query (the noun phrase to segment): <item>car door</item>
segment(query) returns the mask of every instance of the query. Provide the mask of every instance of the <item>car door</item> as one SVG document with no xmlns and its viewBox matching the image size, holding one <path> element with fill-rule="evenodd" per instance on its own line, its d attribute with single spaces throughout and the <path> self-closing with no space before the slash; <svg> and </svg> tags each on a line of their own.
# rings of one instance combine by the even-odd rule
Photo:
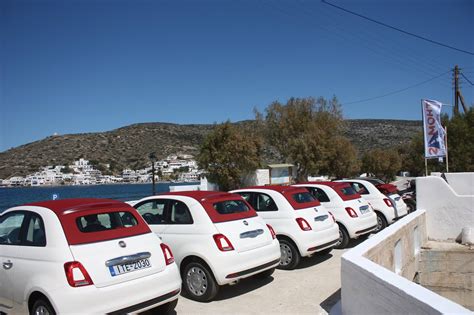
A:
<svg viewBox="0 0 474 315">
<path fill-rule="evenodd" d="M 17 255 L 20 250 L 22 226 L 27 212 L 16 211 L 4 214 L 0 218 L 0 261 L 1 265 L 0 270 L 0 306 L 9 309 L 13 308 L 13 296 L 17 282 L 15 278 L 17 258 Z"/>
<path fill-rule="evenodd" d="M 257 211 L 258 215 L 262 217 L 266 223 L 271 225 L 276 232 L 277 233 L 282 230 L 282 226 L 286 224 L 286 218 L 282 217 L 283 213 L 280 212 L 278 207 L 275 201 L 269 194 L 261 192 L 253 192 L 252 201 L 251 206 Z"/>
<path fill-rule="evenodd" d="M 150 199 L 152 200 L 147 200 L 137 203 L 134 207 L 147 223 L 150 227 L 151 230 L 155 233 L 163 240 L 163 234 L 167 227 L 166 220 L 166 216 L 165 209 L 167 208 L 168 200 L 164 199 Z"/>
</svg>

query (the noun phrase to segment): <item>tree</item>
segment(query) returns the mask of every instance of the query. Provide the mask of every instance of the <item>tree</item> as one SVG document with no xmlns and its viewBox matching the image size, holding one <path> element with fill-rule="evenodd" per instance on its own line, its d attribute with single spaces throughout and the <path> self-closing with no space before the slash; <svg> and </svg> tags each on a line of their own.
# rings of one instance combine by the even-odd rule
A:
<svg viewBox="0 0 474 315">
<path fill-rule="evenodd" d="M 471 136 L 474 132 L 474 111 L 472 107 L 466 113 L 455 115 L 450 118 L 444 114 L 442 118 L 443 123 L 447 128 L 449 170 L 455 172 L 470 172 L 474 171 L 474 137 Z M 424 152 L 423 133 L 421 132 L 413 137 L 408 147 L 398 149 L 403 158 L 402 169 L 410 172 L 412 176 L 417 176 L 424 175 L 425 171 L 424 160 Z M 437 159 L 428 159 L 428 172 L 437 171 L 442 172 L 446 170 L 444 163 L 439 163 Z"/>
<path fill-rule="evenodd" d="M 368 173 L 372 173 L 377 177 L 385 181 L 389 181 L 393 179 L 402 166 L 402 161 L 400 156 L 398 152 L 394 149 L 383 149 L 377 148 L 369 151 L 363 156 L 362 161 L 362 170 Z"/>
<path fill-rule="evenodd" d="M 336 154 L 340 153 L 340 148 L 334 149 L 335 142 L 343 141 L 342 131 L 344 126 L 340 106 L 335 96 L 328 101 L 321 97 L 317 99 L 311 98 L 291 98 L 285 105 L 275 101 L 265 109 L 265 117 L 257 111 L 256 116 L 257 120 L 262 120 L 265 124 L 267 142 L 278 150 L 281 155 L 287 162 L 295 164 L 297 168 L 297 181 L 305 181 L 309 175 L 316 175 L 330 170 L 330 162 L 337 158 Z M 338 165 L 338 173 L 342 174 L 341 165 Z M 346 170 L 354 168 L 351 166 L 343 166 Z M 336 162 L 343 163 L 342 159 Z M 343 142 L 348 145 L 348 141 Z"/>
<path fill-rule="evenodd" d="M 449 171 L 458 172 L 474 172 L 474 166 L 474 110 L 471 106 L 466 113 L 455 115 L 446 123 L 447 129 L 449 167 Z"/>
<path fill-rule="evenodd" d="M 358 158 L 357 151 L 350 141 L 343 137 L 336 137 L 333 142 L 331 148 L 332 149 L 330 153 L 331 158 L 329 159 L 326 174 L 333 176 L 340 179 L 351 177 L 357 175 L 360 169 L 360 161 Z"/>
<path fill-rule="evenodd" d="M 204 140 L 197 158 L 198 163 L 200 168 L 205 170 L 210 181 L 217 184 L 220 190 L 226 191 L 239 188 L 243 177 L 250 172 L 255 171 L 260 165 L 260 158 L 261 142 L 260 138 L 252 134 L 246 133 L 234 126 L 228 121 L 222 124 L 215 125 L 213 129 Z"/>
</svg>

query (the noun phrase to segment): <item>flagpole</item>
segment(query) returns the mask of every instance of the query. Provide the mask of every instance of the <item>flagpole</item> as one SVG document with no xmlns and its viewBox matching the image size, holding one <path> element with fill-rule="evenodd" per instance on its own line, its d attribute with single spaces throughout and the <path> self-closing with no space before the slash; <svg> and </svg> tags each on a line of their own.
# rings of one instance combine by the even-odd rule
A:
<svg viewBox="0 0 474 315">
<path fill-rule="evenodd" d="M 420 102 L 422 115 L 423 127 L 423 143 L 424 151 L 423 153 L 425 165 L 425 176 L 428 176 L 427 166 L 426 151 L 426 145 L 425 128 L 425 123 L 423 105 L 423 99 L 421 99 Z"/>
<path fill-rule="evenodd" d="M 449 173 L 449 167 L 448 150 L 447 133 L 447 126 L 445 126 L 445 140 L 446 156 L 446 172 Z"/>
</svg>

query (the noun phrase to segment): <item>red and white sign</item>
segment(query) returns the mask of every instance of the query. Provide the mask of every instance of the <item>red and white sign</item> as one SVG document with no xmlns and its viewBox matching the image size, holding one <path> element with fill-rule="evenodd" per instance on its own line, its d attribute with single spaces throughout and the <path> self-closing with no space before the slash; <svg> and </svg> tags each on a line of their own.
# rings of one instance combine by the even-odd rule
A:
<svg viewBox="0 0 474 315">
<path fill-rule="evenodd" d="M 423 125 L 424 135 L 425 154 L 425 158 L 435 158 L 442 157 L 446 156 L 445 137 L 445 132 L 442 126 L 440 116 L 442 105 L 443 104 L 439 102 L 434 100 L 422 100 Z"/>
</svg>

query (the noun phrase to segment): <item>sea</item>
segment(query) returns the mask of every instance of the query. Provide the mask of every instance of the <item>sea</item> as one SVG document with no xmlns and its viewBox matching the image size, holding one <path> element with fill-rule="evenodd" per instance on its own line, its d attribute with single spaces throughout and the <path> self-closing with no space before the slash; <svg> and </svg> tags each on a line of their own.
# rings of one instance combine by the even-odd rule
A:
<svg viewBox="0 0 474 315">
<path fill-rule="evenodd" d="M 144 197 L 152 195 L 152 184 L 112 184 L 110 185 L 95 185 L 73 186 L 47 186 L 25 187 L 4 187 L 0 188 L 0 213 L 11 207 L 33 202 L 73 198 L 106 198 L 124 201 L 138 200 Z M 155 183 L 155 189 L 156 193 L 169 192 L 169 185 L 191 185 L 200 183 Z"/>
</svg>

